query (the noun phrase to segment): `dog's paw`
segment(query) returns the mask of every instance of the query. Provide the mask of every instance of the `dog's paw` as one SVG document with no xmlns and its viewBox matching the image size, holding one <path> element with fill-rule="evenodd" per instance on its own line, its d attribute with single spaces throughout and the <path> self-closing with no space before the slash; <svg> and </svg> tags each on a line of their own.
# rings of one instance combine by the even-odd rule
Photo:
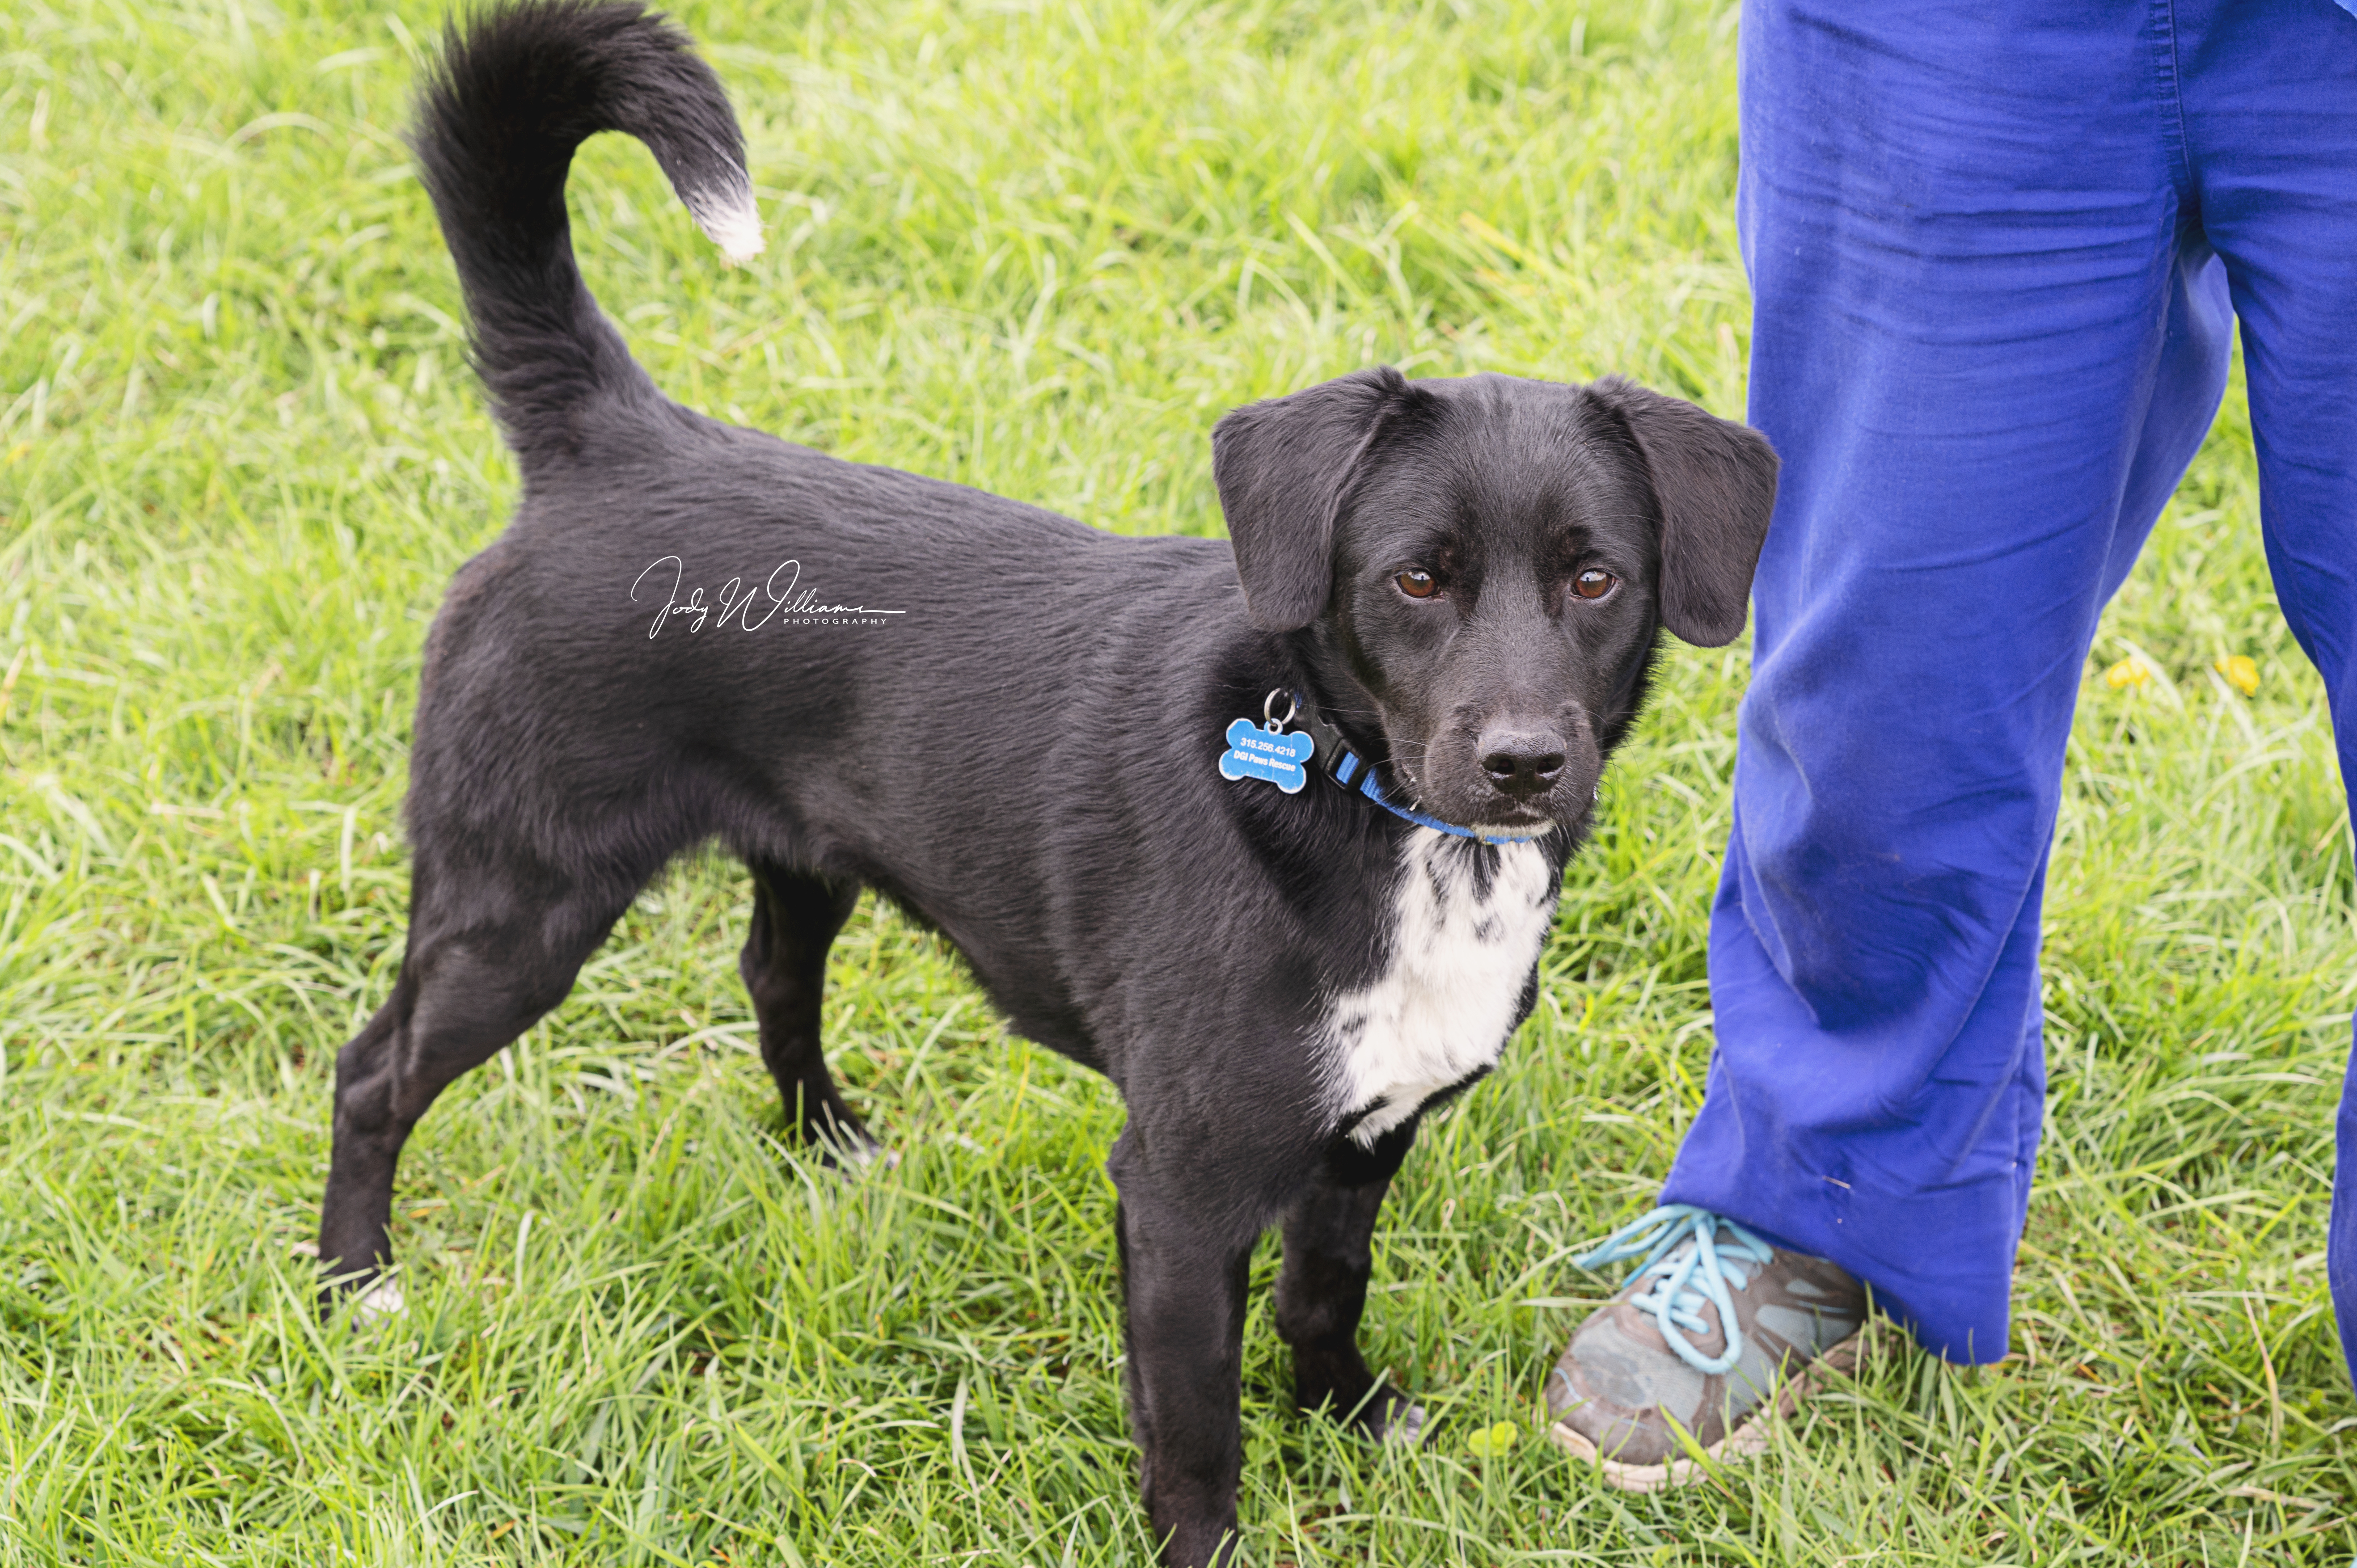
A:
<svg viewBox="0 0 2357 1568">
<path fill-rule="evenodd" d="M 385 1319 L 404 1316 L 406 1311 L 404 1295 L 397 1281 L 390 1277 L 380 1280 L 358 1297 L 355 1305 L 355 1320 L 364 1324 L 371 1324 Z"/>
<path fill-rule="evenodd" d="M 1363 1437 L 1388 1446 L 1417 1447 L 1423 1441 L 1428 1420 L 1426 1410 L 1394 1388 L 1380 1383 L 1347 1419 L 1347 1423 Z"/>
<path fill-rule="evenodd" d="M 901 1163 L 900 1152 L 879 1144 L 861 1139 L 831 1141 L 824 1146 L 827 1159 L 846 1180 L 856 1180 L 871 1175 L 896 1170 Z"/>
<path fill-rule="evenodd" d="M 1421 1446 L 1428 1418 L 1425 1407 L 1403 1400 L 1391 1410 L 1383 1423 L 1379 1440 L 1387 1446 L 1414 1448 Z"/>
</svg>

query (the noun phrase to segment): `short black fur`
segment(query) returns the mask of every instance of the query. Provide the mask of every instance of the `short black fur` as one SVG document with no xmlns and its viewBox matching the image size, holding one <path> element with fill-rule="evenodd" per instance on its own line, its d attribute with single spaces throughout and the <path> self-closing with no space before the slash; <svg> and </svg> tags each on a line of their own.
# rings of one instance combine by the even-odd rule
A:
<svg viewBox="0 0 2357 1568">
<path fill-rule="evenodd" d="M 1708 642 L 1734 637 L 1773 490 L 1774 457 L 1752 433 L 1620 381 L 1586 388 L 1490 376 L 1417 383 L 1376 369 L 1229 413 L 1213 435 L 1216 476 L 1235 542 L 1125 538 L 963 487 L 845 462 L 693 413 L 660 395 L 587 293 L 570 253 L 563 182 L 579 140 L 615 128 L 645 140 L 706 227 L 750 221 L 749 187 L 726 99 L 681 35 L 634 5 L 533 1 L 458 28 L 422 100 L 418 153 L 467 294 L 477 362 L 523 468 L 523 499 L 508 531 L 457 574 L 428 640 L 411 764 L 412 923 L 391 997 L 339 1056 L 320 1257 L 339 1289 L 367 1284 L 390 1265 L 389 1204 L 398 1152 L 437 1093 L 554 1007 L 630 900 L 683 851 L 716 839 L 753 870 L 756 910 L 742 961 L 767 1061 L 798 1129 L 839 1155 L 871 1146 L 824 1068 L 817 1031 L 825 950 L 865 886 L 946 935 L 1017 1030 L 1112 1077 L 1131 1114 L 1108 1163 L 1119 1190 L 1132 1410 L 1147 1509 L 1171 1563 L 1225 1562 L 1234 1544 L 1240 1349 L 1248 1254 L 1265 1226 L 1286 1230 L 1275 1322 L 1296 1352 L 1299 1396 L 1381 1434 L 1408 1419 L 1405 1398 L 1376 1384 L 1355 1347 L 1377 1207 L 1415 1133 L 1413 1117 L 1363 1147 L 1331 1098 L 1326 1005 L 1384 972 L 1411 825 L 1322 780 L 1295 796 L 1215 772 L 1222 731 L 1279 688 L 1306 693 L 1375 767 L 1391 795 L 1446 819 L 1539 832 L 1552 880 L 1585 832 L 1598 776 L 1641 706 L 1661 624 Z M 1467 843 L 1485 892 L 1499 850 Z"/>
</svg>

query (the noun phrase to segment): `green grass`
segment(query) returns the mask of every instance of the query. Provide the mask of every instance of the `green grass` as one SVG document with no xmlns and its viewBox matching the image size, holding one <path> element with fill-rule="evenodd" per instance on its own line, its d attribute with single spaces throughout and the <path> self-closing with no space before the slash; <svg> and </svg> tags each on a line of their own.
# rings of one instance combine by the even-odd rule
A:
<svg viewBox="0 0 2357 1568">
<path fill-rule="evenodd" d="M 396 1208 L 412 1311 L 374 1330 L 314 1321 L 304 1258 L 325 1162 L 331 1055 L 386 992 L 403 927 L 399 800 L 421 635 L 450 571 L 499 528 L 516 481 L 464 371 L 452 276 L 397 138 L 431 5 L 12 3 L 0 33 L 0 1563 L 1096 1563 L 1148 1562 L 1122 1415 L 1107 1150 L 1123 1113 L 1106 1085 L 1006 1035 L 942 949 L 870 907 L 837 948 L 828 1014 L 841 1076 L 905 1163 L 849 1190 L 785 1147 L 733 966 L 748 897 L 733 866 L 699 861 L 643 898 L 559 1013 L 447 1096 L 408 1148 Z M 1695 1105 L 1710 1038 L 1701 953 L 1745 655 L 1678 650 L 1660 703 L 1608 784 L 1604 829 L 1575 869 L 1538 1011 L 1496 1078 L 1429 1130 L 1385 1215 L 1368 1349 L 1446 1422 L 1426 1453 L 1377 1453 L 1291 1413 L 1264 1300 L 1248 1328 L 1244 1513 L 1254 1563 L 2346 1563 L 2356 1549 L 2350 1398 L 2321 1267 L 2332 1120 L 2357 969 L 2341 793 L 2317 679 L 2281 629 L 2258 547 L 2250 436 L 2236 392 L 2090 661 L 2050 897 L 2048 1144 L 2018 1275 L 2015 1355 L 1979 1372 L 1929 1362 L 1892 1337 L 1759 1460 L 1674 1497 L 1620 1497 L 1537 1438 L 1543 1372 L 1604 1281 L 1566 1259 L 1651 1196 Z M 849 456 L 959 478 L 1129 532 L 1217 530 L 1205 436 L 1221 409 L 1372 361 L 1578 378 L 1618 370 L 1738 412 L 1749 314 L 1733 242 L 1732 12 L 1716 5 L 1297 0 L 826 4 L 685 7 L 743 111 L 773 246 L 751 269 L 723 271 L 635 145 L 594 145 L 573 185 L 584 266 L 661 383 L 692 404 Z M 2264 676 L 2248 699 L 2211 672 L 2239 652 Z M 1502 1419 L 1523 1435 L 1497 1457 L 1465 1438 Z M 2101 672 L 2134 652 L 2156 675 L 2116 691 Z"/>
</svg>

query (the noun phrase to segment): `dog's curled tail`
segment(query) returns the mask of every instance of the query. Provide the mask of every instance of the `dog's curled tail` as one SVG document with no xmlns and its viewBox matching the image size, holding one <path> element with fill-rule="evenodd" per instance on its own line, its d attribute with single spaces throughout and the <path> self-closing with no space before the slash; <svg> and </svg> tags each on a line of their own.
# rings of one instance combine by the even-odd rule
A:
<svg viewBox="0 0 2357 1568">
<path fill-rule="evenodd" d="M 651 395 L 652 388 L 590 295 L 573 258 L 565 196 L 567 171 L 578 144 L 602 130 L 622 131 L 647 145 L 697 223 L 734 262 L 758 254 L 763 245 L 738 125 L 718 81 L 682 32 L 633 0 L 526 0 L 448 25 L 442 60 L 422 87 L 414 145 L 461 282 L 471 319 L 474 362 L 515 446 L 528 458 L 553 446 L 570 449 L 580 440 L 580 409 L 603 395 Z"/>
</svg>

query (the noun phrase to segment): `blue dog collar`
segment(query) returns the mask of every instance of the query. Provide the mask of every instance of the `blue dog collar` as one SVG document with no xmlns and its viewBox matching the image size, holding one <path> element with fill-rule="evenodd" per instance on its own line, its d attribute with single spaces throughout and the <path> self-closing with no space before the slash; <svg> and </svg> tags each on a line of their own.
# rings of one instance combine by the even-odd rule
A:
<svg viewBox="0 0 2357 1568">
<path fill-rule="evenodd" d="M 1389 800 L 1380 789 L 1373 770 L 1346 746 L 1340 746 L 1340 766 L 1329 776 L 1349 789 L 1354 769 L 1359 780 L 1357 791 L 1383 809 L 1405 821 L 1448 834 L 1493 844 L 1533 843 L 1554 830 L 1551 826 L 1537 832 L 1520 834 L 1493 832 L 1454 824 L 1402 806 Z"/>
<path fill-rule="evenodd" d="M 1313 744 L 1316 768 L 1342 788 L 1354 791 L 1400 819 L 1446 834 L 1497 845 L 1534 842 L 1555 830 L 1552 825 L 1531 833 L 1492 832 L 1455 824 L 1399 805 L 1384 795 L 1377 782 L 1374 768 L 1350 746 L 1338 730 L 1296 693 L 1289 694 L 1300 722 L 1306 725 Z"/>
</svg>

